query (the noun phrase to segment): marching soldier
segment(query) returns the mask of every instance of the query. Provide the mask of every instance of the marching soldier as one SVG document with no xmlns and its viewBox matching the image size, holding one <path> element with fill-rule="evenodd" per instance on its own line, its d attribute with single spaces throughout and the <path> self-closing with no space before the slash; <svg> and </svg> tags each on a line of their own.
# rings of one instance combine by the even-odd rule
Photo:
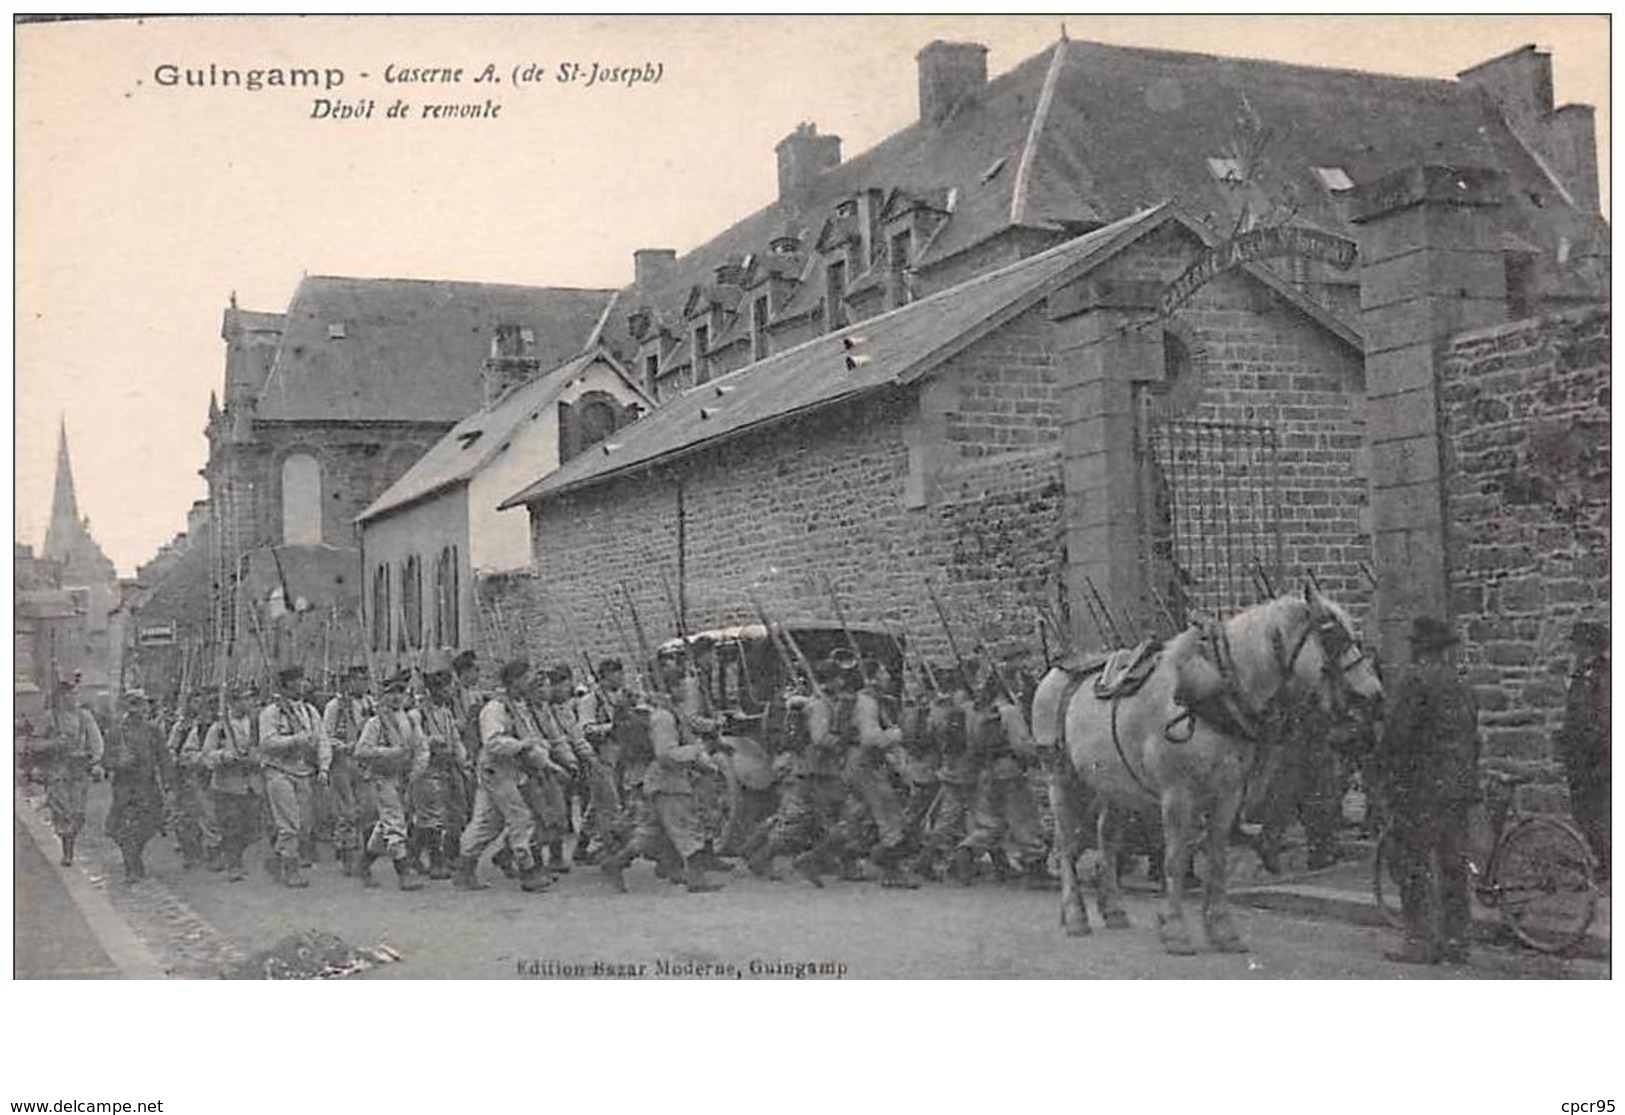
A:
<svg viewBox="0 0 1625 1115">
<path fill-rule="evenodd" d="M 1382 781 L 1388 792 L 1395 837 L 1395 864 L 1406 928 L 1404 946 L 1386 954 L 1389 959 L 1408 964 L 1468 963 L 1470 914 L 1466 858 L 1469 805 L 1479 797 L 1477 713 L 1471 692 L 1459 678 L 1447 652 L 1459 640 L 1445 623 L 1428 615 L 1415 619 L 1411 630 L 1412 662 L 1395 687 L 1376 759 Z"/>
<path fill-rule="evenodd" d="M 881 872 L 883 887 L 914 889 L 918 884 L 899 867 L 903 839 L 902 808 L 890 783 L 890 758 L 901 747 L 902 729 L 895 724 L 895 714 L 887 708 L 892 677 L 884 664 L 873 659 L 862 662 L 864 684 L 849 698 L 843 697 L 838 707 L 839 731 L 848 747 L 844 773 L 847 795 L 836 841 L 847 856 L 855 858 L 858 833 L 872 825 L 879 835 L 868 857 Z M 857 671 L 850 669 L 848 686 L 857 680 Z"/>
<path fill-rule="evenodd" d="M 700 770 L 716 771 L 715 763 L 702 744 L 682 741 L 680 722 L 670 698 L 664 694 L 649 695 L 649 733 L 653 757 L 643 781 L 644 798 L 636 828 L 628 845 L 602 863 L 601 869 L 618 891 L 625 892 L 624 868 L 641 855 L 661 861 L 673 853 L 682 864 L 682 880 L 690 893 L 704 893 L 719 889 L 706 879 L 702 855 L 702 837 L 694 810 L 692 772 Z"/>
<path fill-rule="evenodd" d="M 556 873 L 569 873 L 563 847 L 564 837 L 570 833 L 572 822 L 572 802 L 578 795 L 578 788 L 583 788 L 597 759 L 581 725 L 576 708 L 576 696 L 572 670 L 566 665 L 556 665 L 548 671 L 545 696 L 538 710 L 538 720 L 545 735 L 554 742 L 555 760 L 569 772 L 569 781 L 558 786 L 558 802 L 561 807 L 559 825 L 551 831 L 548 847 L 550 869 Z"/>
<path fill-rule="evenodd" d="M 452 708 L 458 723 L 470 768 L 477 769 L 481 744 L 479 722 L 480 713 L 490 696 L 481 688 L 477 655 L 474 650 L 463 650 L 451 659 L 455 682 L 452 692 Z M 470 777 L 465 784 L 466 814 L 472 818 L 477 779 Z"/>
<path fill-rule="evenodd" d="M 98 723 L 90 711 L 80 706 L 76 679 L 60 681 L 57 685 L 44 737 L 34 741 L 33 751 L 37 758 L 44 758 L 48 806 L 53 827 L 61 845 L 63 866 L 72 865 L 76 837 L 83 827 L 89 782 L 101 775 L 104 752 L 104 739 Z"/>
<path fill-rule="evenodd" d="M 344 674 L 341 693 L 328 702 L 323 713 L 323 730 L 332 750 L 329 784 L 334 813 L 333 834 L 335 853 L 344 876 L 355 874 L 361 854 L 362 836 L 371 826 L 376 816 L 376 807 L 370 796 L 370 789 L 356 768 L 355 749 L 364 725 L 371 714 L 366 697 L 369 680 L 368 669 L 363 665 L 352 665 Z"/>
<path fill-rule="evenodd" d="M 420 889 L 424 883 L 412 869 L 407 842 L 407 826 L 403 787 L 427 767 L 427 754 L 412 719 L 404 708 L 412 675 L 404 671 L 384 682 L 380 711 L 366 722 L 355 748 L 355 759 L 359 773 L 370 788 L 379 815 L 363 848 L 357 872 L 365 887 L 378 886 L 371 874 L 372 863 L 382 855 L 388 855 L 397 875 L 399 888 L 405 892 Z"/>
<path fill-rule="evenodd" d="M 666 690 L 673 697 L 673 708 L 686 742 L 692 742 L 711 752 L 720 748 L 722 723 L 716 699 L 717 664 L 714 641 L 708 636 L 699 635 L 684 649 L 676 648 L 661 655 L 660 666 Z M 731 871 L 732 865 L 720 860 L 715 852 L 727 822 L 728 791 L 720 766 L 715 763 L 692 772 L 693 806 L 701 834 L 703 863 L 712 870 Z"/>
<path fill-rule="evenodd" d="M 150 717 L 148 697 L 143 690 L 133 689 L 124 694 L 124 713 L 115 727 L 105 757 L 112 784 L 112 805 L 105 824 L 105 832 L 121 849 L 126 883 L 133 883 L 145 878 L 144 848 L 163 823 L 165 786 L 174 786 L 174 771 L 163 735 Z"/>
<path fill-rule="evenodd" d="M 828 864 L 830 854 L 840 845 L 830 839 L 839 821 L 846 794 L 843 778 L 845 760 L 844 747 L 836 731 L 836 709 L 827 693 L 838 683 L 839 666 L 832 661 L 821 661 L 813 667 L 817 685 L 810 694 L 797 694 L 789 699 L 795 758 L 769 840 L 756 861 L 770 863 L 778 854 L 793 854 L 792 867 L 819 888 L 823 885 L 821 876 Z"/>
<path fill-rule="evenodd" d="M 470 772 L 452 697 L 454 681 L 450 663 L 444 652 L 436 651 L 426 658 L 423 672 L 428 695 L 422 706 L 413 713 L 414 722 L 428 753 L 425 769 L 410 785 L 413 814 L 414 864 L 425 848 L 429 858 L 429 877 L 436 880 L 451 879 L 450 861 L 457 853 L 450 843 L 466 824 L 464 783 Z"/>
<path fill-rule="evenodd" d="M 1611 688 L 1608 627 L 1596 621 L 1576 621 L 1569 637 L 1574 656 L 1558 750 L 1566 771 L 1573 817 L 1597 857 L 1600 874 L 1607 880 L 1611 865 Z"/>
<path fill-rule="evenodd" d="M 536 824 L 523 790 L 529 764 L 562 773 L 552 761 L 526 702 L 529 686 L 530 664 L 522 659 L 506 663 L 499 674 L 504 690 L 486 702 L 479 715 L 481 743 L 477 768 L 477 787 L 474 812 L 460 839 L 460 855 L 454 874 L 454 886 L 466 890 L 484 889 L 476 874 L 479 858 L 499 838 L 504 839 L 525 892 L 544 891 L 551 884 L 546 870 L 537 866 L 531 850 Z"/>
<path fill-rule="evenodd" d="M 605 852 L 621 842 L 627 835 L 623 806 L 622 769 L 625 758 L 623 743 L 634 699 L 626 684 L 623 664 L 616 658 L 607 658 L 600 662 L 597 672 L 598 683 L 578 703 L 577 714 L 585 738 L 595 753 L 595 759 L 588 767 L 589 810 L 573 856 L 575 862 L 585 865 L 595 863 Z"/>
<path fill-rule="evenodd" d="M 984 852 L 993 857 L 996 867 L 1006 863 L 1005 846 L 1016 852 L 1016 860 L 1029 884 L 1036 888 L 1048 885 L 1047 850 L 1040 830 L 1039 815 L 1026 774 L 1026 763 L 1037 760 L 1037 751 L 1020 709 L 1005 697 L 998 678 L 990 674 L 967 718 L 967 742 L 982 776 L 977 782 L 969 832 L 955 851 L 951 875 L 962 885 L 970 884 L 976 858 Z"/>
<path fill-rule="evenodd" d="M 247 683 L 236 683 L 228 688 L 226 714 L 209 727 L 202 746 L 201 763 L 210 774 L 210 788 L 221 839 L 221 851 L 230 882 L 244 879 L 243 856 L 246 849 L 256 838 L 260 815 L 260 795 L 264 792 L 257 742 L 257 725 L 252 712 L 253 690 Z"/>
<path fill-rule="evenodd" d="M 273 830 L 274 876 L 289 887 L 305 887 L 310 884 L 302 869 L 312 858 L 311 832 L 314 818 L 311 798 L 313 778 L 328 782 L 332 751 L 316 711 L 302 699 L 304 675 L 303 667 L 289 666 L 277 673 L 278 693 L 260 712 L 258 742 Z"/>
<path fill-rule="evenodd" d="M 941 761 L 940 751 L 930 725 L 933 704 L 944 698 L 934 698 L 906 678 L 899 720 L 902 736 L 903 759 L 901 773 L 906 790 L 902 821 L 905 844 L 918 855 L 923 846 L 931 810 L 939 792 L 938 771 Z"/>
<path fill-rule="evenodd" d="M 201 860 L 211 871 L 223 870 L 222 843 L 210 786 L 210 773 L 203 763 L 203 741 L 209 725 L 208 710 L 211 706 L 211 695 L 205 691 L 192 694 L 169 733 L 168 744 L 176 770 L 175 810 L 177 833 L 183 858 L 183 868 L 190 869 Z"/>
<path fill-rule="evenodd" d="M 980 773 L 977 754 L 968 744 L 967 736 L 974 719 L 974 710 L 968 682 L 957 667 L 938 672 L 943 691 L 928 715 L 926 729 L 932 741 L 932 749 L 941 756 L 938 771 L 938 792 L 934 803 L 935 815 L 931 820 L 914 867 L 916 873 L 928 878 L 938 878 L 942 859 L 958 848 L 966 835 Z"/>
</svg>

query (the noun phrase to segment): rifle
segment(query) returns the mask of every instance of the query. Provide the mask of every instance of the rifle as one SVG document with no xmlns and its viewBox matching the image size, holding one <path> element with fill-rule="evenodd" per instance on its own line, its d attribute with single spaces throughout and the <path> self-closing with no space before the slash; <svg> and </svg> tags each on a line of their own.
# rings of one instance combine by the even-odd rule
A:
<svg viewBox="0 0 1625 1115">
<path fill-rule="evenodd" d="M 663 595 L 672 614 L 675 634 L 681 639 L 686 650 L 688 643 L 688 634 L 686 630 L 682 613 L 671 587 L 663 567 L 659 571 L 659 578 Z"/>
<path fill-rule="evenodd" d="M 1166 601 L 1154 584 L 1148 581 L 1147 587 L 1157 607 L 1170 624 L 1171 635 L 1177 635 L 1181 629 L 1175 617 Z"/>
<path fill-rule="evenodd" d="M 916 659 L 917 675 L 927 682 L 927 686 L 934 696 L 940 696 L 941 691 L 929 666 L 923 658 Z M 899 639 L 893 628 L 891 622 L 883 615 L 881 621 L 902 665 L 906 668 L 907 660 L 903 642 Z"/>
<path fill-rule="evenodd" d="M 1112 614 L 1096 588 L 1092 579 L 1088 574 L 1084 574 L 1085 585 L 1098 608 L 1105 618 L 1107 624 L 1110 628 L 1111 638 L 1117 647 L 1122 647 L 1126 644 Z"/>
<path fill-rule="evenodd" d="M 977 638 L 976 651 L 998 682 L 1002 692 L 1008 702 L 1019 708 L 1020 702 L 1014 694 L 987 645 L 985 631 L 978 621 L 973 627 Z"/>
<path fill-rule="evenodd" d="M 1277 595 L 1267 571 L 1261 559 L 1255 554 L 1253 561 L 1255 574 L 1266 594 L 1266 598 L 1272 599 Z"/>
<path fill-rule="evenodd" d="M 649 687 L 649 681 L 644 664 L 638 658 L 627 635 L 618 612 L 609 596 L 604 594 L 605 611 L 609 616 L 615 628 L 620 648 L 631 668 L 635 670 L 641 686 L 646 692 Z"/>
<path fill-rule="evenodd" d="M 751 599 L 762 622 L 772 638 L 775 631 L 808 679 L 810 685 L 819 698 L 827 700 L 826 695 L 803 651 L 791 636 L 772 620 L 760 598 L 753 588 L 748 590 Z"/>
<path fill-rule="evenodd" d="M 846 620 L 843 608 L 833 583 L 826 574 L 820 572 L 820 577 L 830 598 L 848 646 L 858 658 L 861 664 L 863 656 L 862 652 Z"/>
<path fill-rule="evenodd" d="M 947 618 L 945 610 L 932 585 L 928 581 L 924 584 L 935 609 L 961 676 L 962 684 L 968 689 L 971 684 L 971 673 L 967 662 L 960 651 Z"/>
<path fill-rule="evenodd" d="M 567 611 L 557 599 L 549 597 L 558 609 L 559 616 L 573 650 L 583 663 L 594 688 L 602 699 L 603 687 L 598 674 L 577 635 L 569 618 Z"/>
<path fill-rule="evenodd" d="M 275 674 L 265 643 L 254 602 L 250 600 L 245 602 L 245 608 L 249 615 L 251 627 L 261 654 L 267 685 L 274 688 Z"/>
<path fill-rule="evenodd" d="M 1376 578 L 1370 567 L 1364 560 L 1359 562 L 1359 569 L 1374 592 L 1378 590 L 1379 586 Z"/>
<path fill-rule="evenodd" d="M 661 677 L 634 602 L 624 580 L 619 585 L 629 612 L 640 653 L 640 661 L 643 670 L 654 669 L 653 678 L 663 691 L 666 687 Z"/>
</svg>

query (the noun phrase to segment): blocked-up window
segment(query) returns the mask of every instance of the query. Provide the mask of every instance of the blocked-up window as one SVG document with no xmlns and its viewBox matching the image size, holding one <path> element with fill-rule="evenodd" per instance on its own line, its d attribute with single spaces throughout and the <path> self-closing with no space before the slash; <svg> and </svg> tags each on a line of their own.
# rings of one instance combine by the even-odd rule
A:
<svg viewBox="0 0 1625 1115">
<path fill-rule="evenodd" d="M 400 640 L 403 649 L 421 649 L 423 640 L 423 594 L 421 560 L 415 555 L 407 558 L 403 564 L 401 588 L 402 598 L 402 617 L 403 629 Z"/>
<path fill-rule="evenodd" d="M 374 652 L 382 652 L 388 649 L 390 622 L 390 599 L 389 568 L 387 564 L 380 563 L 373 571 L 371 621 L 371 645 Z"/>
<path fill-rule="evenodd" d="M 319 545 L 322 540 L 321 472 L 319 463 L 312 455 L 295 453 L 284 461 L 281 473 L 283 533 L 283 545 Z"/>
</svg>

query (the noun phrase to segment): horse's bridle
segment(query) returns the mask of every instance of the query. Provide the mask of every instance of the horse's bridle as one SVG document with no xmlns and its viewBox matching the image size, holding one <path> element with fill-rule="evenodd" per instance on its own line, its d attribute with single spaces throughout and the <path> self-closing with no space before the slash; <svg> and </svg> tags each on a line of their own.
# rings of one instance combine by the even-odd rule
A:
<svg viewBox="0 0 1625 1115">
<path fill-rule="evenodd" d="M 1210 622 L 1201 631 L 1203 643 L 1213 649 L 1211 660 L 1219 670 L 1225 686 L 1218 698 L 1226 717 L 1243 736 L 1258 742 L 1267 742 L 1268 734 L 1264 729 L 1270 711 L 1291 684 L 1297 661 L 1310 638 L 1314 637 L 1322 650 L 1322 672 L 1329 682 L 1337 709 L 1347 707 L 1343 693 L 1352 690 L 1345 676 L 1367 658 L 1365 652 L 1333 613 L 1306 601 L 1311 616 L 1288 652 L 1285 637 L 1279 628 L 1271 628 L 1270 640 L 1281 682 L 1261 707 L 1254 707 L 1242 692 L 1236 678 L 1233 657 L 1222 621 Z M 1188 708 L 1165 726 L 1164 735 L 1171 742 L 1185 742 L 1194 729 L 1195 711 Z M 1183 737 L 1173 735 L 1174 727 L 1182 722 L 1191 722 Z M 1351 647 L 1358 649 L 1357 657 L 1345 665 L 1341 660 Z"/>
</svg>

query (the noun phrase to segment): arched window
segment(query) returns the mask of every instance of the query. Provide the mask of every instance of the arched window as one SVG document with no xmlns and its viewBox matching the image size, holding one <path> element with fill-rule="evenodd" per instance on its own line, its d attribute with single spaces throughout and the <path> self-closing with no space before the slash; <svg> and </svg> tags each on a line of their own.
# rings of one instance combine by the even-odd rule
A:
<svg viewBox="0 0 1625 1115">
<path fill-rule="evenodd" d="M 404 628 L 402 635 L 403 649 L 420 649 L 423 641 L 423 601 L 421 560 L 415 555 L 407 558 L 403 564 L 402 573 L 402 620 Z"/>
<path fill-rule="evenodd" d="M 457 594 L 458 584 L 457 547 L 444 547 L 437 558 L 434 578 L 435 592 L 434 640 L 437 647 L 455 649 L 458 645 L 458 603 Z"/>
<path fill-rule="evenodd" d="M 322 540 L 321 472 L 319 462 L 309 454 L 295 454 L 284 461 L 281 474 L 282 488 L 283 545 L 318 545 Z"/>
<path fill-rule="evenodd" d="M 382 652 L 387 650 L 389 641 L 390 613 L 389 569 L 387 564 L 380 564 L 375 567 L 372 587 L 371 641 L 374 652 Z"/>
</svg>

